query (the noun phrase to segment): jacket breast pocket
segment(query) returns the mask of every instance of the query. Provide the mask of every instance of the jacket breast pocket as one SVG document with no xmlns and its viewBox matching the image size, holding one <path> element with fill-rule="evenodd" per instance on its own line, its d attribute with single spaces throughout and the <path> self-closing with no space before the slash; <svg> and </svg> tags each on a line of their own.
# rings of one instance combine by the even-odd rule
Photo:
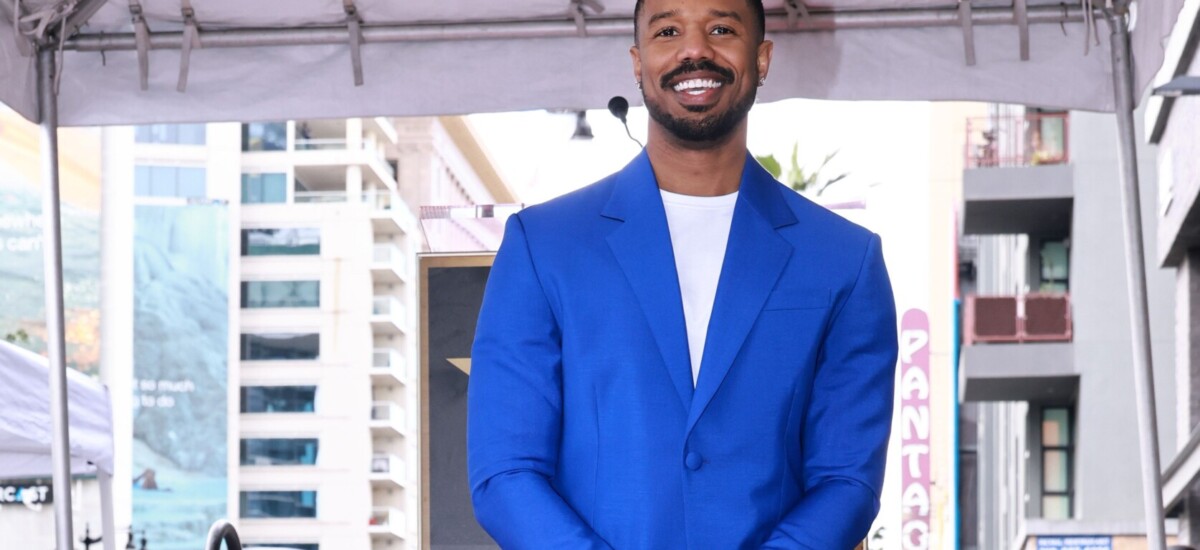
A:
<svg viewBox="0 0 1200 550">
<path fill-rule="evenodd" d="M 775 289 L 768 297 L 763 310 L 789 310 L 826 308 L 830 306 L 831 299 L 831 292 L 827 289 L 799 288 L 791 288 L 785 287 Z"/>
</svg>

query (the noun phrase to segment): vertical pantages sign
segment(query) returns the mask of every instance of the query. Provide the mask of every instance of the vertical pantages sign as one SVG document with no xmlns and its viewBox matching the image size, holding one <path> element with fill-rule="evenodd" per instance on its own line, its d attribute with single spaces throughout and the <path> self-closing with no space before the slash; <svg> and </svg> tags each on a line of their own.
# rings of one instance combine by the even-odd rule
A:
<svg viewBox="0 0 1200 550">
<path fill-rule="evenodd" d="M 140 205 L 135 208 L 134 285 L 133 475 L 132 522 L 137 531 L 145 530 L 150 548 L 157 550 L 194 550 L 203 546 L 208 527 L 227 513 L 227 444 L 228 300 L 229 249 L 227 207 L 222 204 L 190 204 L 177 206 Z"/>
<path fill-rule="evenodd" d="M 930 349 L 929 345 L 930 323 L 925 311 L 911 308 L 902 315 L 900 331 L 900 412 L 902 485 L 901 490 L 902 517 L 901 522 L 901 542 L 903 550 L 925 550 L 929 548 L 931 507 L 930 428 Z"/>
</svg>

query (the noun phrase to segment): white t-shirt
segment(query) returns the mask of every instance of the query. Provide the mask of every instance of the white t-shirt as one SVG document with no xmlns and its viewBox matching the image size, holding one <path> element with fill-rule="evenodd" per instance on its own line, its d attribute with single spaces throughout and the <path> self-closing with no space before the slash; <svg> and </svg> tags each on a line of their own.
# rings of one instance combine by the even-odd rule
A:
<svg viewBox="0 0 1200 550">
<path fill-rule="evenodd" d="M 681 291 L 692 373 L 693 385 L 697 382 L 709 323 L 729 236 L 734 209 L 738 193 L 712 197 L 683 195 L 660 190 L 665 209 Z"/>
</svg>

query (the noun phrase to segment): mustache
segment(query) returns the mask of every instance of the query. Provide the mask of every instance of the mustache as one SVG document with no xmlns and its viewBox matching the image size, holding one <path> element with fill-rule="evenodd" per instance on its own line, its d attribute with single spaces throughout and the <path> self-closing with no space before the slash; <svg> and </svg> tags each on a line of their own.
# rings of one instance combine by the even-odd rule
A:
<svg viewBox="0 0 1200 550">
<path fill-rule="evenodd" d="M 669 83 L 676 78 L 683 75 L 694 72 L 706 71 L 718 74 L 726 83 L 732 82 L 734 78 L 734 74 L 732 70 L 722 67 L 710 60 L 705 59 L 696 62 L 689 60 L 683 61 L 680 66 L 665 74 L 660 81 L 660 85 L 664 90 L 670 87 Z"/>
</svg>

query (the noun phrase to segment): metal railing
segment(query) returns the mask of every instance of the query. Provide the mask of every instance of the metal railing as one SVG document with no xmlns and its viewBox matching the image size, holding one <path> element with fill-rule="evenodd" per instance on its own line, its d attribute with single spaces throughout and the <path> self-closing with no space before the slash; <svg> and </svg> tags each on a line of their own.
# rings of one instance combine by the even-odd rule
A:
<svg viewBox="0 0 1200 550">
<path fill-rule="evenodd" d="M 399 369 L 403 367 L 405 362 L 402 355 L 399 351 L 392 349 L 375 349 L 373 352 L 373 358 L 372 367 L 379 369 Z"/>
<path fill-rule="evenodd" d="M 376 474 L 382 474 L 399 473 L 403 471 L 403 462 L 398 456 L 389 454 L 376 454 L 372 456 L 371 467 L 371 473 Z"/>
<path fill-rule="evenodd" d="M 373 527 L 387 527 L 393 530 L 398 530 L 404 526 L 406 519 L 404 514 L 399 508 L 383 507 L 377 507 L 372 509 L 371 515 L 369 519 L 369 525 Z"/>
<path fill-rule="evenodd" d="M 965 149 L 965 168 L 1014 167 L 1069 163 L 1069 129 L 1067 113 L 1043 113 L 1017 116 L 980 117 L 967 119 L 967 137 Z"/>
<path fill-rule="evenodd" d="M 398 298 L 387 296 L 373 298 L 372 314 L 376 316 L 382 316 L 391 317 L 399 319 L 403 317 L 405 310 L 402 302 Z"/>
<path fill-rule="evenodd" d="M 1069 294 L 1046 294 L 1038 293 L 1021 296 L 981 296 L 971 295 L 966 298 L 964 317 L 964 340 L 967 345 L 977 343 L 1068 342 L 1072 340 L 1072 320 Z"/>
<path fill-rule="evenodd" d="M 242 545 L 235 527 L 228 521 L 224 519 L 220 519 L 213 524 L 208 533 L 205 548 L 207 550 L 220 550 L 223 541 L 227 550 L 242 550 Z"/>
<path fill-rule="evenodd" d="M 375 421 L 393 423 L 401 423 L 404 417 L 402 408 L 395 403 L 389 402 L 373 402 L 371 410 L 371 420 Z"/>
<path fill-rule="evenodd" d="M 365 191 L 363 194 L 363 202 L 369 204 L 376 210 L 389 211 L 402 207 L 402 202 L 398 194 L 390 191 Z"/>
<path fill-rule="evenodd" d="M 293 202 L 297 204 L 306 203 L 344 203 L 348 201 L 348 194 L 344 191 L 294 191 Z"/>
<path fill-rule="evenodd" d="M 297 137 L 295 140 L 295 150 L 343 150 L 348 149 L 348 141 L 343 138 L 309 138 Z"/>
</svg>

